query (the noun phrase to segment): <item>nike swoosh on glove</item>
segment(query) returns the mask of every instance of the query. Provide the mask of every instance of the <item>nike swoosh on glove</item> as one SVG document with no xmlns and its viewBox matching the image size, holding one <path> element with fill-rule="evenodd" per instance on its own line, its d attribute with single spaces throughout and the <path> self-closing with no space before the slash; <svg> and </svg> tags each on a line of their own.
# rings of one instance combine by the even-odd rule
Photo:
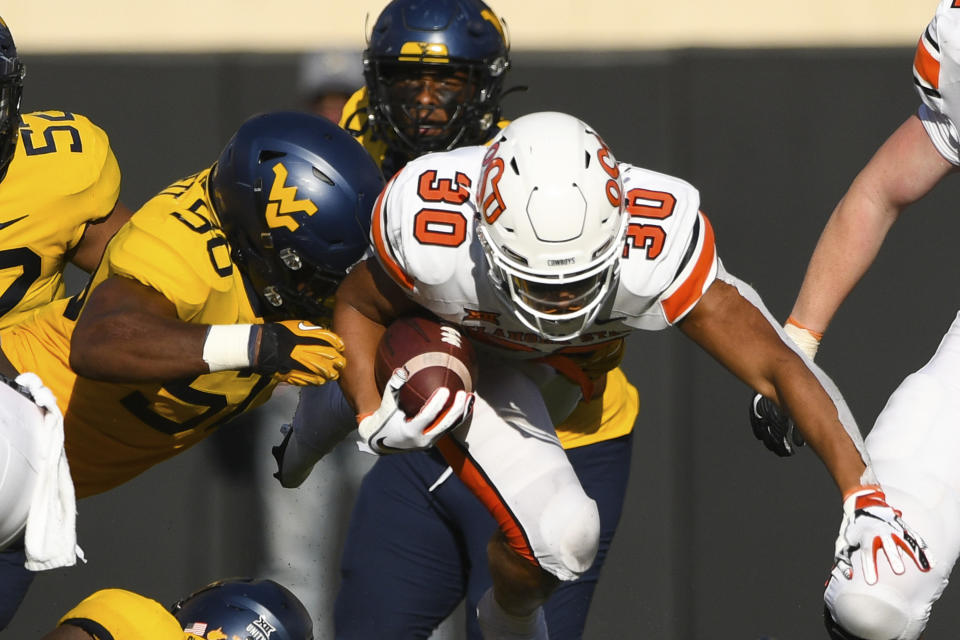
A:
<svg viewBox="0 0 960 640">
<path fill-rule="evenodd" d="M 260 325 L 258 338 L 251 343 L 256 352 L 250 361 L 254 363 L 252 368 L 256 373 L 272 375 L 279 381 L 298 386 L 317 385 L 337 379 L 346 362 L 342 353 L 344 344 L 339 336 L 325 328 L 306 321 L 290 320 Z"/>
<path fill-rule="evenodd" d="M 385 386 L 380 407 L 374 412 L 359 418 L 358 432 L 371 450 L 380 455 L 430 448 L 442 436 L 463 424 L 471 418 L 475 396 L 462 390 L 457 391 L 450 406 L 445 408 L 451 390 L 441 386 L 431 395 L 417 414 L 408 418 L 397 404 L 398 392 L 408 378 L 408 371 L 402 367 L 395 370 Z"/>
</svg>

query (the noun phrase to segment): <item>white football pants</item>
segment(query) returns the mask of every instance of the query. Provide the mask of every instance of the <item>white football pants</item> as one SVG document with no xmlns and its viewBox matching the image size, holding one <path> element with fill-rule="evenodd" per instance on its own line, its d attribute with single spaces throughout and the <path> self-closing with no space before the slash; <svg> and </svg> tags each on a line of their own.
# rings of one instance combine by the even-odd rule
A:
<svg viewBox="0 0 960 640">
<path fill-rule="evenodd" d="M 876 474 L 886 493 L 889 503 L 902 510 L 903 518 L 928 544 L 928 555 L 933 566 L 929 572 L 921 572 L 914 563 L 907 561 L 905 574 L 895 575 L 882 558 L 878 558 L 879 581 L 869 586 L 863 579 L 859 550 L 852 555 L 854 578 L 846 581 L 835 569 L 827 585 L 825 601 L 835 619 L 848 631 L 865 639 L 912 640 L 918 638 L 926 625 L 933 604 L 941 595 L 960 551 L 960 317 L 959 313 L 931 359 L 923 368 L 907 377 L 891 396 L 865 442 Z"/>
</svg>

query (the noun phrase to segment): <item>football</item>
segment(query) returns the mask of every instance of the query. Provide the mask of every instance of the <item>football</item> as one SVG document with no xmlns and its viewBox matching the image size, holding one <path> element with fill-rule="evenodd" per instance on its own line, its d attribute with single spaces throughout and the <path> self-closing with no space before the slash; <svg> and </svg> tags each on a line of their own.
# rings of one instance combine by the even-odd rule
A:
<svg viewBox="0 0 960 640">
<path fill-rule="evenodd" d="M 414 416 L 438 387 L 448 387 L 452 397 L 458 390 L 473 391 L 476 386 L 478 371 L 476 355 L 471 343 L 455 326 L 422 316 L 407 316 L 395 320 L 387 329 L 380 341 L 376 352 L 375 369 L 376 382 L 381 392 L 396 368 L 405 366 L 410 376 L 399 392 L 398 404 L 407 416 Z"/>
</svg>

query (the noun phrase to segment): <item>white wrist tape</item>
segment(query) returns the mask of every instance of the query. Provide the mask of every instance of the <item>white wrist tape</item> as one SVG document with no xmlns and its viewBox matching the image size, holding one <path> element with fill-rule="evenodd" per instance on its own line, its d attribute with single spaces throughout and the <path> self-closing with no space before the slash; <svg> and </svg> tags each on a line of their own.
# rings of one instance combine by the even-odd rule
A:
<svg viewBox="0 0 960 640">
<path fill-rule="evenodd" d="M 210 372 L 241 369 L 251 366 L 250 345 L 254 324 L 237 324 L 235 325 L 211 325 L 206 336 L 203 349 L 203 360 L 208 364 Z"/>
<path fill-rule="evenodd" d="M 788 322 L 784 327 L 784 331 L 787 335 L 811 361 L 813 361 L 820 345 L 820 339 L 810 331 L 792 323 Z"/>
</svg>

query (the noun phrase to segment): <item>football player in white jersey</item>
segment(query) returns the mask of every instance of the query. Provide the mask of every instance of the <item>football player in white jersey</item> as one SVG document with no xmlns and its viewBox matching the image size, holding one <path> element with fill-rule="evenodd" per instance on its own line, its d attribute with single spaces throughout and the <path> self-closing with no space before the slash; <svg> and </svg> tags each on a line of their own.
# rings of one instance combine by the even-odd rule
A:
<svg viewBox="0 0 960 640">
<path fill-rule="evenodd" d="M 807 441 L 821 457 L 842 493 L 871 497 L 871 517 L 853 513 L 844 534 L 864 545 L 882 544 L 894 566 L 922 560 L 922 549 L 885 501 L 866 458 L 855 422 L 831 380 L 792 349 L 750 287 L 726 272 L 718 258 L 709 221 L 699 209 L 699 192 L 683 180 L 617 162 L 598 134 L 576 118 L 558 112 L 522 116 L 501 132 L 490 147 L 472 147 L 424 156 L 407 164 L 386 186 L 375 207 L 371 235 L 376 253 L 354 268 L 337 291 L 334 327 L 344 335 L 349 364 L 342 378 L 344 392 L 358 414 L 360 436 L 379 454 L 436 445 L 455 471 L 497 519 L 500 529 L 487 547 L 494 585 L 479 602 L 478 616 L 485 638 L 547 638 L 541 605 L 560 580 L 572 580 L 590 567 L 598 544 L 597 506 L 584 492 L 556 436 L 554 426 L 591 387 L 577 360 L 578 351 L 624 337 L 636 329 L 657 330 L 676 325 L 748 385 L 791 408 Z M 480 374 L 476 393 L 466 398 L 459 391 L 450 409 L 439 408 L 450 393 L 440 388 L 419 415 L 409 419 L 396 408 L 396 396 L 405 376 L 396 371 L 381 395 L 374 383 L 373 366 L 377 340 L 395 316 L 425 310 L 460 327 L 479 346 Z"/>
<path fill-rule="evenodd" d="M 940 597 L 960 550 L 960 458 L 960 395 L 955 392 L 960 375 L 960 316 L 952 323 L 932 359 L 918 371 L 908 376 L 891 396 L 865 441 L 876 474 L 905 519 L 921 531 L 928 546 L 932 566 L 928 570 L 908 564 L 903 572 L 864 570 L 861 560 L 870 558 L 850 540 L 838 539 L 839 560 L 827 582 L 825 622 L 833 639 L 917 639 L 926 625 L 933 603 Z M 822 336 L 837 309 L 874 260 L 888 231 L 904 209 L 921 198 L 960 166 L 960 1 L 941 0 L 932 21 L 920 37 L 914 61 L 913 80 L 923 104 L 897 128 L 859 173 L 829 219 L 815 249 L 785 330 L 812 360 Z M 786 456 L 795 450 L 784 437 L 790 426 L 789 418 L 777 414 L 775 405 L 764 404 L 758 434 L 773 451 Z"/>
</svg>

